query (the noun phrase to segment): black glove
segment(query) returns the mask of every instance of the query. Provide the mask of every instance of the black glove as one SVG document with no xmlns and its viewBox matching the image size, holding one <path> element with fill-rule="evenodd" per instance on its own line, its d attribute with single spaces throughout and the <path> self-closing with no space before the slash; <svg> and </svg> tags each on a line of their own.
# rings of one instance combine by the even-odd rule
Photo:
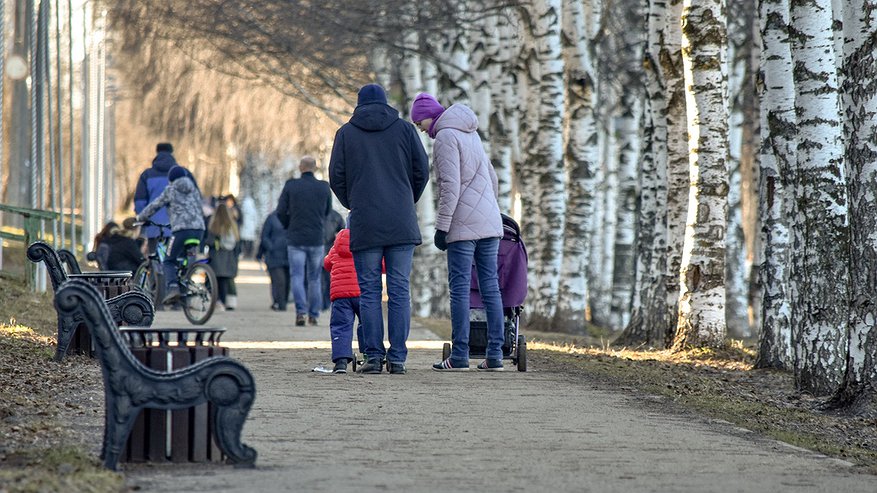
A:
<svg viewBox="0 0 877 493">
<path fill-rule="evenodd" d="M 447 251 L 447 244 L 446 240 L 447 232 L 439 230 L 436 230 L 434 237 L 434 243 L 437 248 L 442 251 Z"/>
</svg>

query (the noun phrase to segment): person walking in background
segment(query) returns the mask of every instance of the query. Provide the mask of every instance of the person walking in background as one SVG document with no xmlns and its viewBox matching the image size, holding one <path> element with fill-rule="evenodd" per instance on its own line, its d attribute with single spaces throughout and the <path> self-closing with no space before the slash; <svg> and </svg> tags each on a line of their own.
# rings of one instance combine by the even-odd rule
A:
<svg viewBox="0 0 877 493">
<path fill-rule="evenodd" d="M 229 287 L 232 281 L 236 277 L 238 270 L 238 259 L 240 252 L 240 237 L 237 223 L 233 219 L 231 211 L 224 203 L 220 203 L 213 215 L 208 226 L 207 244 L 209 248 L 210 264 L 216 276 L 218 285 L 218 298 L 226 310 L 233 310 L 236 303 L 229 303 Z"/>
<path fill-rule="evenodd" d="M 332 209 L 326 219 L 324 226 L 324 250 L 327 256 L 334 243 L 337 233 L 346 227 L 345 222 L 340 213 Z M 331 300 L 330 288 L 331 284 L 331 277 L 328 271 L 324 270 L 322 277 L 322 309 L 326 310 L 330 308 Z"/>
<path fill-rule="evenodd" d="M 142 239 L 138 243 L 138 237 L 140 233 L 140 227 L 136 226 L 131 229 L 123 229 L 117 226 L 110 230 L 108 235 L 103 240 L 100 244 L 107 247 L 107 256 L 105 262 L 105 269 L 112 271 L 125 271 L 134 272 L 145 259 L 142 246 Z"/>
<path fill-rule="evenodd" d="M 261 236 L 256 259 L 260 261 L 264 259 L 271 281 L 272 302 L 271 309 L 275 311 L 286 311 L 289 297 L 289 257 L 287 247 L 287 233 L 277 216 L 276 211 L 272 211 L 266 219 L 262 227 Z"/>
<path fill-rule="evenodd" d="M 407 357 L 407 340 L 410 328 L 410 276 L 414 247 L 422 242 L 415 207 L 429 180 L 428 158 L 413 125 L 399 118 L 398 111 L 388 105 L 385 90 L 377 84 L 368 84 L 359 89 L 357 105 L 350 120 L 336 132 L 330 163 L 330 181 L 333 192 L 343 206 L 356 212 L 350 221 L 350 245 L 361 291 L 360 304 L 363 327 L 363 349 L 367 359 L 359 370 L 363 373 L 381 373 L 385 356 L 391 374 L 404 374 Z M 381 302 L 382 288 L 381 269 L 382 261 L 386 264 L 388 304 L 387 326 L 390 348 L 386 349 L 383 342 L 384 329 Z"/>
<path fill-rule="evenodd" d="M 152 162 L 152 166 L 142 172 L 137 183 L 134 195 L 134 206 L 135 214 L 139 214 L 164 191 L 169 182 L 168 173 L 172 167 L 178 166 L 173 156 L 173 146 L 169 143 L 159 143 L 156 147 L 156 155 Z M 158 227 L 151 225 L 143 228 L 142 234 L 147 238 L 147 245 L 149 253 L 154 253 L 161 232 Z M 163 206 L 152 215 L 152 221 L 161 224 L 168 224 L 169 218 L 167 209 Z"/>
<path fill-rule="evenodd" d="M 438 194 L 438 204 L 434 242 L 436 247 L 448 253 L 448 275 L 452 329 L 452 356 L 432 366 L 435 371 L 457 371 L 469 369 L 469 298 L 473 260 L 476 267 L 479 290 L 486 311 L 488 330 L 487 358 L 476 367 L 480 370 L 502 371 L 503 318 L 502 303 L 498 284 L 497 259 L 500 238 L 504 235 L 498 202 L 498 179 L 477 132 L 478 120 L 473 111 L 463 104 L 454 104 L 446 110 L 433 96 L 423 93 L 418 95 L 412 105 L 411 118 L 419 128 L 435 140 L 433 155 Z"/>
<path fill-rule="evenodd" d="M 331 209 L 331 193 L 328 183 L 315 177 L 316 161 L 312 156 L 304 156 L 299 163 L 300 178 L 287 181 L 281 194 L 276 211 L 279 220 L 287 232 L 290 278 L 296 310 L 296 326 L 305 326 L 305 320 L 312 325 L 316 325 L 322 304 L 321 275 L 321 267 L 324 254 L 323 239 L 323 229 L 325 220 Z M 305 276 L 308 281 L 305 289 Z"/>
<path fill-rule="evenodd" d="M 242 199 L 240 208 L 241 214 L 240 232 L 241 238 L 241 249 L 243 257 L 247 259 L 253 259 L 255 251 L 255 241 L 257 237 L 257 217 L 258 213 L 256 207 L 255 200 L 247 194 Z"/>
<path fill-rule="evenodd" d="M 174 166 L 168 173 L 169 184 L 160 195 L 146 206 L 136 217 L 136 221 L 142 221 L 153 216 L 162 208 L 167 206 L 169 220 L 173 234 L 170 244 L 168 254 L 163 263 L 163 269 L 165 277 L 167 290 L 162 300 L 162 304 L 174 304 L 180 297 L 180 293 L 176 271 L 177 262 L 185 253 L 185 241 L 192 239 L 201 240 L 204 236 L 204 224 L 201 205 L 201 194 L 189 171 L 181 166 Z M 131 226 L 126 223 L 126 227 Z"/>
</svg>

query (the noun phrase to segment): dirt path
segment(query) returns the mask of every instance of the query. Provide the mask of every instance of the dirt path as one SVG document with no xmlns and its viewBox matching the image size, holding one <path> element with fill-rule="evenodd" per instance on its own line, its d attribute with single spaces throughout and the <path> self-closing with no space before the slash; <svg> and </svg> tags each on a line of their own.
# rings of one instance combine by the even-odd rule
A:
<svg viewBox="0 0 877 493">
<path fill-rule="evenodd" d="M 257 469 L 242 470 L 220 465 L 124 465 L 128 485 L 144 491 L 306 491 L 310 492 L 367 491 L 658 491 L 701 492 L 770 491 L 819 492 L 824 491 L 877 492 L 877 477 L 856 473 L 842 462 L 791 447 L 730 426 L 681 413 L 663 401 L 607 388 L 576 375 L 541 371 L 536 354 L 529 372 L 442 374 L 428 369 L 441 355 L 435 335 L 419 328 L 412 331 L 408 375 L 337 376 L 311 372 L 317 364 L 329 364 L 327 319 L 318 328 L 291 328 L 292 312 L 282 314 L 268 311 L 268 287 L 258 272 L 244 271 L 238 283 L 241 309 L 218 314 L 210 324 L 229 328 L 224 340 L 234 356 L 249 366 L 257 380 L 258 396 L 244 431 L 244 441 L 258 450 Z M 171 326 L 183 323 L 180 312 L 160 312 L 157 325 Z"/>
</svg>

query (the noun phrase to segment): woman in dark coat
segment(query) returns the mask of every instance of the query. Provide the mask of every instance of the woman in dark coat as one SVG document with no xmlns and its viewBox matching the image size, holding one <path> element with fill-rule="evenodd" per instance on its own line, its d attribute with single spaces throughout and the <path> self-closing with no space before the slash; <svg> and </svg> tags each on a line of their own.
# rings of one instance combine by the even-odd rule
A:
<svg viewBox="0 0 877 493">
<path fill-rule="evenodd" d="M 238 271 L 238 259 L 241 250 L 238 226 L 232 215 L 230 210 L 224 203 L 220 203 L 211 219 L 208 227 L 207 244 L 210 249 L 210 264 L 217 278 L 219 290 L 219 300 L 227 310 L 233 310 L 236 306 L 236 300 L 233 295 L 229 293 L 229 288 Z"/>
</svg>

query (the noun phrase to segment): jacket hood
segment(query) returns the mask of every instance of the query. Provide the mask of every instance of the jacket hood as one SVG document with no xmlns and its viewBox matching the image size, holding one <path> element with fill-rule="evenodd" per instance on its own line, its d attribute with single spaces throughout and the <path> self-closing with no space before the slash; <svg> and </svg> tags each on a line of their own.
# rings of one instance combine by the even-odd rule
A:
<svg viewBox="0 0 877 493">
<path fill-rule="evenodd" d="M 384 130 L 399 120 L 399 115 L 397 110 L 385 104 L 375 103 L 357 106 L 349 122 L 362 130 L 372 132 Z"/>
<path fill-rule="evenodd" d="M 474 112 L 468 107 L 462 104 L 454 104 L 444 111 L 435 123 L 435 133 L 447 128 L 455 129 L 463 132 L 470 133 L 477 131 L 478 125 L 478 119 Z"/>
<path fill-rule="evenodd" d="M 173 155 L 167 152 L 159 152 L 153 160 L 152 167 L 156 170 L 163 173 L 167 173 L 172 167 L 178 165 L 173 156 Z"/>
<path fill-rule="evenodd" d="M 179 178 L 170 184 L 170 186 L 173 186 L 177 192 L 187 194 L 191 193 L 197 189 L 194 183 L 189 177 L 183 177 Z"/>
<path fill-rule="evenodd" d="M 339 231 L 335 244 L 336 251 L 339 256 L 345 258 L 352 258 L 352 253 L 350 249 L 350 230 L 346 228 Z"/>
</svg>

